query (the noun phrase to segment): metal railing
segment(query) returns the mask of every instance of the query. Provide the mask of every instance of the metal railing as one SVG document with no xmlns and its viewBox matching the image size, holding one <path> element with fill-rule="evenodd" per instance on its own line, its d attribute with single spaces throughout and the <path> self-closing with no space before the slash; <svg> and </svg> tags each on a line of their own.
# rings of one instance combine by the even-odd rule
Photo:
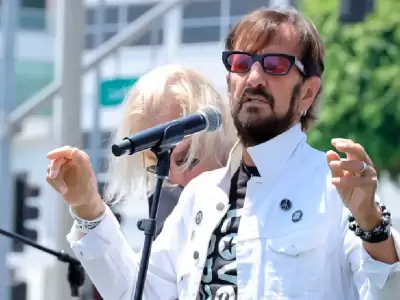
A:
<svg viewBox="0 0 400 300">
<path fill-rule="evenodd" d="M 162 2 L 151 9 L 107 41 L 97 48 L 92 51 L 90 58 L 84 61 L 82 68 L 81 75 L 83 75 L 87 72 L 96 67 L 112 54 L 113 54 L 122 47 L 134 42 L 141 38 L 145 34 L 152 30 L 153 25 L 158 22 L 160 18 L 169 11 L 179 5 L 187 5 L 191 0 L 169 0 Z M 55 96 L 60 92 L 61 82 L 57 81 L 53 81 L 18 107 L 11 112 L 8 117 L 8 124 L 13 128 L 18 128 L 22 121 L 31 114 L 49 104 Z"/>
</svg>

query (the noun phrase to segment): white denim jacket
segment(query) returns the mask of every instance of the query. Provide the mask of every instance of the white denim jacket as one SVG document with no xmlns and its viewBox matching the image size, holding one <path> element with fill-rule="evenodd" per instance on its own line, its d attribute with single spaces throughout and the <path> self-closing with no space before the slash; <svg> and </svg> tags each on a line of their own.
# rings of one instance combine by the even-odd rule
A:
<svg viewBox="0 0 400 300">
<path fill-rule="evenodd" d="M 242 300 L 264 299 L 270 300 L 390 300 L 400 299 L 400 262 L 390 265 L 375 261 L 365 251 L 359 238 L 349 231 L 347 219 L 348 214 L 335 188 L 330 182 L 331 175 L 324 154 L 310 147 L 306 142 L 306 136 L 301 130 L 298 124 L 285 133 L 265 143 L 248 149 L 262 177 L 254 177 L 249 180 L 236 243 L 236 255 L 238 298 Z M 153 245 L 144 293 L 144 300 L 195 300 L 206 260 L 209 241 L 214 229 L 229 209 L 228 199 L 231 177 L 238 168 L 242 153 L 238 144 L 232 151 L 228 167 L 203 174 L 191 182 L 184 190 L 177 206 L 164 225 L 164 229 Z M 93 230 L 79 240 L 72 231 L 68 237 L 71 247 L 105 300 L 132 300 L 137 276 L 140 254 L 134 254 L 120 230 L 120 226 L 109 209 L 106 218 Z M 281 209 L 280 204 L 283 199 L 289 199 L 293 207 L 288 211 Z M 400 235 L 393 230 L 397 252 L 400 253 Z M 301 211 L 303 217 L 297 222 L 293 221 L 295 211 Z"/>
</svg>

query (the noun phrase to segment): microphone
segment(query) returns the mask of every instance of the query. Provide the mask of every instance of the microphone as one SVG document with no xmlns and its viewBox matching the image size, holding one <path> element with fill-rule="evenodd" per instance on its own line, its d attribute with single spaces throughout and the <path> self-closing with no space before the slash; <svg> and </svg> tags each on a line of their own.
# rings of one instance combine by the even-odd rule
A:
<svg viewBox="0 0 400 300">
<path fill-rule="evenodd" d="M 198 111 L 198 112 L 175 120 L 164 123 L 124 138 L 121 143 L 112 145 L 111 149 L 113 154 L 118 157 L 126 154 L 129 155 L 157 147 L 165 146 L 166 141 L 176 144 L 183 140 L 184 137 L 192 135 L 196 133 L 205 131 L 212 132 L 218 129 L 222 123 L 222 114 L 218 109 L 212 106 L 206 106 Z"/>
</svg>

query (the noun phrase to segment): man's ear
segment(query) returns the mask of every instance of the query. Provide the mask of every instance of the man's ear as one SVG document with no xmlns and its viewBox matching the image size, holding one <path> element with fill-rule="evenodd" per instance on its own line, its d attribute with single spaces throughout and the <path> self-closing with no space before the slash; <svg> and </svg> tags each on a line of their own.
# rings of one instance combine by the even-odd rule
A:
<svg viewBox="0 0 400 300">
<path fill-rule="evenodd" d="M 319 91 L 321 86 L 321 79 L 318 77 L 314 76 L 309 78 L 305 81 L 305 82 L 302 87 L 301 98 L 299 99 L 303 100 L 301 102 L 302 109 L 304 109 L 308 110 L 309 108 L 312 104 L 315 99 L 315 98 Z"/>
</svg>

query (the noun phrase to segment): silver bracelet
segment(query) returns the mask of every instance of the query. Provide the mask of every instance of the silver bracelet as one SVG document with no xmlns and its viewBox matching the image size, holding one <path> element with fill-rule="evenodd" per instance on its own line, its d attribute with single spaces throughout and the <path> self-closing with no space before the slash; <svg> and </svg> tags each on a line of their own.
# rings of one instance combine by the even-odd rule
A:
<svg viewBox="0 0 400 300">
<path fill-rule="evenodd" d="M 79 217 L 75 214 L 72 207 L 70 207 L 69 211 L 71 215 L 75 222 L 74 223 L 74 227 L 79 231 L 84 233 L 88 233 L 91 229 L 92 230 L 100 224 L 100 223 L 104 218 L 106 214 L 106 210 L 101 216 L 93 220 L 86 220 Z"/>
</svg>

